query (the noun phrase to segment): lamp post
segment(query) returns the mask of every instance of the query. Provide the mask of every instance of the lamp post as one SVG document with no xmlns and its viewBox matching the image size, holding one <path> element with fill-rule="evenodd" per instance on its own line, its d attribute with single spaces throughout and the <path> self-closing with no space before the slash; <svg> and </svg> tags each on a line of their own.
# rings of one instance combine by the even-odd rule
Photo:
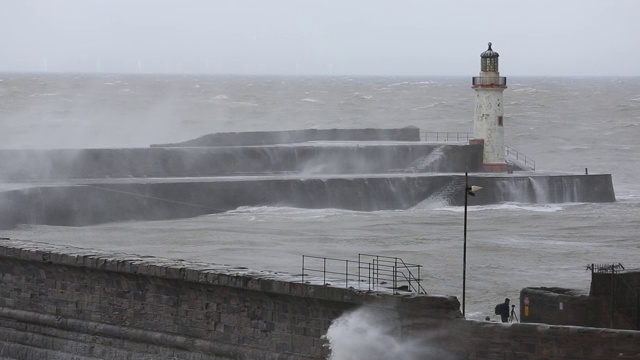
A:
<svg viewBox="0 0 640 360">
<path fill-rule="evenodd" d="M 468 200 L 468 196 L 475 196 L 475 192 L 483 188 L 479 186 L 469 186 L 468 181 L 468 172 L 465 172 L 464 199 L 464 230 L 463 253 L 463 277 L 462 300 L 462 310 L 463 316 L 465 316 L 466 282 L 466 263 L 467 241 L 467 214 Z"/>
</svg>

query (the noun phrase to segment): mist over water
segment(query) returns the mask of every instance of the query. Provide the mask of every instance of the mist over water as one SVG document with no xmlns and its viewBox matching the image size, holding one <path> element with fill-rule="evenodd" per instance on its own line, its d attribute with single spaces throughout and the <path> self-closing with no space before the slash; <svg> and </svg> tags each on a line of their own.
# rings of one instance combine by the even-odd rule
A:
<svg viewBox="0 0 640 360">
<path fill-rule="evenodd" d="M 178 142 L 215 132 L 344 128 L 395 128 L 413 125 L 424 131 L 472 132 L 475 95 L 468 78 L 350 78 L 167 76 L 0 74 L 1 149 L 146 147 L 151 144 Z M 588 290 L 590 279 L 587 263 L 621 263 L 627 268 L 640 268 L 640 194 L 638 157 L 640 145 L 640 78 L 509 78 L 509 87 L 505 92 L 505 143 L 536 161 L 537 171 L 612 173 L 617 202 L 598 204 L 583 203 L 545 204 L 510 203 L 468 207 L 467 318 L 494 317 L 493 306 L 507 296 L 517 305 L 520 289 L 529 286 L 555 286 Z M 111 223 L 87 227 L 25 226 L 0 233 L 1 237 L 37 241 L 147 255 L 250 267 L 255 269 L 300 274 L 302 254 L 354 260 L 361 253 L 401 257 L 405 262 L 423 265 L 423 286 L 429 294 L 461 296 L 462 270 L 463 208 L 452 207 L 435 196 L 408 210 L 365 212 L 330 209 L 298 209 L 286 207 L 244 207 L 223 213 L 169 221 Z M 411 349 L 379 358 L 417 359 L 428 358 L 410 339 L 396 340 L 378 319 L 363 311 L 352 313 L 336 322 L 329 333 L 336 360 L 362 359 L 364 348 L 385 344 L 384 350 Z M 417 170 L 437 161 L 436 157 L 415 165 Z M 353 344 L 341 340 L 353 338 Z"/>
<path fill-rule="evenodd" d="M 12 131 L 0 134 L 3 148 L 45 148 L 145 147 L 152 144 L 182 141 L 213 132 L 288 130 L 312 128 L 385 128 L 423 125 L 425 112 L 429 112 L 453 124 L 458 121 L 458 126 L 447 126 L 452 131 L 467 131 L 468 114 L 458 119 L 446 115 L 442 105 L 430 108 L 419 108 L 426 102 L 449 104 L 454 109 L 462 107 L 472 111 L 473 103 L 462 102 L 455 95 L 447 102 L 443 97 L 455 90 L 446 83 L 453 81 L 468 90 L 465 78 L 442 79 L 446 87 L 433 92 L 436 83 L 410 82 L 395 78 L 356 78 L 260 77 L 152 75 L 92 75 L 0 74 L 0 92 L 4 113 L 3 120 Z M 465 96 L 473 101 L 473 93 Z M 424 97 L 431 89 L 432 95 Z"/>
<path fill-rule="evenodd" d="M 263 77 L 188 75 L 142 75 L 32 74 L 0 73 L 0 100 L 3 130 L 0 134 L 0 148 L 99 148 L 146 147 L 152 144 L 179 142 L 214 132 L 288 130 L 311 128 L 387 128 L 413 126 L 429 132 L 473 132 L 474 93 L 467 77 L 412 78 L 408 77 Z M 636 168 L 628 165 L 640 150 L 636 140 L 640 129 L 640 77 L 598 78 L 509 78 L 509 87 L 505 92 L 505 144 L 536 161 L 538 170 L 568 171 L 582 173 L 588 168 L 591 173 L 612 173 L 618 194 L 625 195 L 629 186 L 635 188 Z"/>
</svg>

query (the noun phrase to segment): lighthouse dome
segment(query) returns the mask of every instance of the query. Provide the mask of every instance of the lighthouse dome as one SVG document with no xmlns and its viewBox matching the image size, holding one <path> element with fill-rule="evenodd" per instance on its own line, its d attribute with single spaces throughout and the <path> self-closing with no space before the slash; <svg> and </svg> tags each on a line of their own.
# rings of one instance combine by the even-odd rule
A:
<svg viewBox="0 0 640 360">
<path fill-rule="evenodd" d="M 492 50 L 492 44 L 490 41 L 488 44 L 488 49 L 481 54 L 481 58 L 498 58 L 499 56 L 500 55 L 496 52 Z"/>
<path fill-rule="evenodd" d="M 494 73 L 498 73 L 498 62 L 499 54 L 491 49 L 492 44 L 490 41 L 488 44 L 488 49 L 481 54 L 481 72 L 484 73 L 489 72 Z"/>
</svg>

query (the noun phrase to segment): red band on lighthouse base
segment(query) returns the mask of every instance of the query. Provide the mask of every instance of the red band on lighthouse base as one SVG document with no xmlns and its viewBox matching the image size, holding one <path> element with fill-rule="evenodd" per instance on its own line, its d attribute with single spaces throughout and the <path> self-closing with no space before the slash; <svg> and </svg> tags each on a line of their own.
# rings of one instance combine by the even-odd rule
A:
<svg viewBox="0 0 640 360">
<path fill-rule="evenodd" d="M 482 171 L 485 172 L 490 172 L 495 173 L 502 172 L 506 172 L 508 171 L 508 167 L 506 163 L 483 163 L 482 166 Z"/>
</svg>

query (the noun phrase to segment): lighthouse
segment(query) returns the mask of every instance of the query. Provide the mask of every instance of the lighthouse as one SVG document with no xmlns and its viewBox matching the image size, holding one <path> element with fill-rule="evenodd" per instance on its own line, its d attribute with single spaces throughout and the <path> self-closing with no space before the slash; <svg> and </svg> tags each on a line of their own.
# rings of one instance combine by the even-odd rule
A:
<svg viewBox="0 0 640 360">
<path fill-rule="evenodd" d="M 472 78 L 472 87 L 476 92 L 476 102 L 474 118 L 474 133 L 472 143 L 484 143 L 483 163 L 482 168 L 484 172 L 507 172 L 507 165 L 505 161 L 503 107 L 503 92 L 506 88 L 506 77 L 500 77 L 498 60 L 500 55 L 492 49 L 492 44 L 488 42 L 488 49 L 481 54 L 481 70 L 479 76 Z"/>
</svg>

